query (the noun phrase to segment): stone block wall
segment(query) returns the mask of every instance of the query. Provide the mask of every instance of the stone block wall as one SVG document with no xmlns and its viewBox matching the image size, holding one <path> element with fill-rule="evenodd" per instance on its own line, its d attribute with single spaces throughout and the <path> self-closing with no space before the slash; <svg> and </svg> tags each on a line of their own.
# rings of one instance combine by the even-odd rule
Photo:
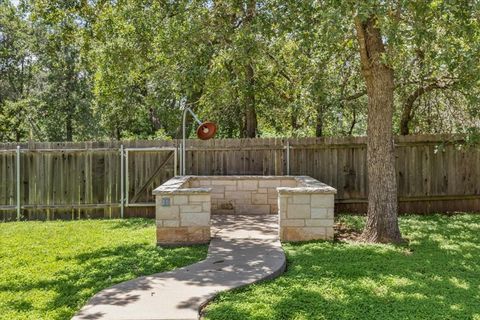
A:
<svg viewBox="0 0 480 320">
<path fill-rule="evenodd" d="M 181 188 L 188 185 L 188 180 L 182 180 L 177 184 L 172 187 L 168 187 L 162 192 L 155 193 L 156 204 L 157 245 L 184 245 L 206 243 L 210 241 L 210 224 L 211 198 L 209 189 L 195 188 L 183 189 Z"/>
<path fill-rule="evenodd" d="M 327 240 L 332 240 L 334 235 L 333 225 L 334 223 L 334 193 L 303 193 L 300 191 L 289 190 L 286 188 L 279 188 L 278 204 L 279 208 L 279 225 L 280 239 L 283 241 L 305 241 L 322 239 Z"/>
<path fill-rule="evenodd" d="M 297 185 L 297 181 L 293 177 L 257 176 L 234 176 L 230 177 L 220 176 L 201 176 L 197 177 L 192 177 L 190 181 L 190 187 L 205 187 L 211 189 L 211 204 L 212 214 L 278 214 L 277 187 L 281 186 L 288 187 L 293 187 Z"/>
<path fill-rule="evenodd" d="M 154 190 L 156 202 L 157 243 L 161 245 L 183 245 L 208 242 L 210 238 L 210 214 L 279 214 L 279 236 L 281 241 L 305 241 L 321 239 L 328 240 L 333 239 L 334 197 L 335 189 L 308 176 L 182 176 L 173 178 Z"/>
</svg>

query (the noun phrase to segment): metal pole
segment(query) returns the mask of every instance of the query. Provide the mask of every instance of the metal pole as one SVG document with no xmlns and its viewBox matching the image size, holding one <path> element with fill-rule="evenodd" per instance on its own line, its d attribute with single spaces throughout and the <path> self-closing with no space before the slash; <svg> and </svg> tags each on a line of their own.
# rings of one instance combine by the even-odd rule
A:
<svg viewBox="0 0 480 320">
<path fill-rule="evenodd" d="M 179 163 L 179 175 L 182 175 L 183 169 L 182 170 L 183 162 L 183 147 L 181 142 L 178 147 L 179 155 L 178 153 L 179 161 L 178 159 Z"/>
<path fill-rule="evenodd" d="M 286 151 L 287 171 L 287 175 L 290 175 L 290 145 L 288 140 L 287 139 Z"/>
<path fill-rule="evenodd" d="M 174 176 L 177 176 L 177 148 L 175 148 L 174 153 Z"/>
<path fill-rule="evenodd" d="M 125 201 L 125 205 L 128 206 L 129 204 L 129 183 L 128 166 L 129 162 L 128 161 L 129 157 L 128 159 L 129 150 L 127 149 L 125 153 L 125 168 L 126 166 L 125 173 L 125 191 L 124 195 Z"/>
<path fill-rule="evenodd" d="M 181 170 L 180 174 L 183 175 L 185 175 L 185 160 L 186 152 L 185 148 L 186 136 L 186 119 L 187 107 L 185 107 L 185 109 L 183 111 L 182 130 L 182 157 Z"/>
<path fill-rule="evenodd" d="M 124 148 L 123 143 L 120 147 L 120 155 L 121 159 L 120 164 L 120 189 L 120 216 L 123 220 L 124 216 Z"/>
<path fill-rule="evenodd" d="M 202 124 L 202 123 L 192 110 L 188 107 L 184 106 L 183 110 L 182 129 L 182 150 L 181 171 L 181 175 L 186 175 L 186 123 L 186 118 L 187 110 L 191 114 L 195 121 L 200 125 Z"/>
<path fill-rule="evenodd" d="M 20 146 L 17 146 L 16 155 L 16 194 L 17 202 L 16 200 L 17 221 L 20 221 L 21 216 L 21 212 L 20 193 L 20 166 Z"/>
</svg>

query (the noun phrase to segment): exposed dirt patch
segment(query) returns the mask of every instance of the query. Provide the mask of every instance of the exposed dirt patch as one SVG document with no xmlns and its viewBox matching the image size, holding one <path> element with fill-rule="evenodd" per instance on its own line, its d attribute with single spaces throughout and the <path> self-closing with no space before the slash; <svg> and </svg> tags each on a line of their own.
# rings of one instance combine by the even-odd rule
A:
<svg viewBox="0 0 480 320">
<path fill-rule="evenodd" d="M 334 237 L 335 241 L 348 242 L 362 242 L 361 236 L 361 232 L 358 230 L 354 229 L 343 223 L 339 223 L 334 224 L 335 235 Z"/>
</svg>

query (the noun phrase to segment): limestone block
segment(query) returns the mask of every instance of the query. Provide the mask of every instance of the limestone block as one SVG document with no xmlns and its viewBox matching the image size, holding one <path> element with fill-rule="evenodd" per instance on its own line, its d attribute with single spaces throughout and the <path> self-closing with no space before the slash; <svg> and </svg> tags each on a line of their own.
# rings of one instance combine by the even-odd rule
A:
<svg viewBox="0 0 480 320">
<path fill-rule="evenodd" d="M 259 188 L 275 188 L 280 186 L 281 185 L 281 181 L 279 180 L 260 180 L 258 183 Z"/>
<path fill-rule="evenodd" d="M 189 187 L 192 188 L 196 188 L 201 186 L 201 184 L 199 180 L 193 179 L 189 181 Z"/>
<path fill-rule="evenodd" d="M 229 191 L 226 191 L 225 194 L 225 199 L 232 200 L 246 200 L 251 201 L 251 194 L 250 192 L 240 191 L 233 192 Z"/>
<path fill-rule="evenodd" d="M 287 208 L 288 200 L 289 196 L 279 195 L 278 200 L 277 198 L 279 208 Z"/>
<path fill-rule="evenodd" d="M 188 227 L 187 230 L 187 238 L 189 243 L 195 243 L 208 242 L 210 239 L 210 227 Z"/>
<path fill-rule="evenodd" d="M 310 205 L 308 204 L 290 204 L 290 202 L 287 206 L 287 217 L 290 218 L 310 218 Z"/>
<path fill-rule="evenodd" d="M 163 220 L 163 226 L 166 227 L 179 227 L 180 225 L 180 221 L 178 220 Z M 158 227 L 158 224 L 157 225 Z"/>
<path fill-rule="evenodd" d="M 267 204 L 273 205 L 277 206 L 278 204 L 278 199 L 276 198 L 268 198 L 267 200 Z"/>
<path fill-rule="evenodd" d="M 293 203 L 296 204 L 310 204 L 310 195 L 308 194 L 294 194 L 293 197 Z"/>
<path fill-rule="evenodd" d="M 203 208 L 202 209 L 202 204 L 190 204 L 188 205 L 184 205 L 180 206 L 180 212 L 183 213 L 187 212 L 188 213 L 202 212 Z"/>
<path fill-rule="evenodd" d="M 312 240 L 325 240 L 326 238 L 326 228 L 324 227 L 304 227 L 303 230 L 307 241 Z"/>
<path fill-rule="evenodd" d="M 187 204 L 188 202 L 188 196 L 184 195 L 176 195 L 174 196 L 173 197 L 173 204 L 176 205 L 180 205 Z"/>
<path fill-rule="evenodd" d="M 237 185 L 237 181 L 233 180 L 224 180 L 212 179 L 211 182 L 212 186 L 218 185 L 227 186 L 235 186 Z"/>
<path fill-rule="evenodd" d="M 332 194 L 314 194 L 316 195 L 311 195 L 311 203 L 312 207 L 321 208 L 333 208 L 334 206 L 334 195 Z"/>
<path fill-rule="evenodd" d="M 203 194 L 199 195 L 189 195 L 189 201 L 192 202 L 209 202 L 210 200 L 210 195 L 206 194 Z"/>
<path fill-rule="evenodd" d="M 252 193 L 252 204 L 268 204 L 268 199 L 267 194 Z"/>
<path fill-rule="evenodd" d="M 225 193 L 211 193 L 210 196 L 211 194 L 211 199 L 225 199 Z"/>
<path fill-rule="evenodd" d="M 279 192 L 275 189 L 277 188 L 268 188 L 267 191 L 269 197 L 277 197 L 278 193 Z"/>
<path fill-rule="evenodd" d="M 311 218 L 316 219 L 325 219 L 329 218 L 329 210 L 331 209 L 323 208 L 311 208 Z"/>
<path fill-rule="evenodd" d="M 157 244 L 162 245 L 181 245 L 201 243 L 207 243 L 210 239 L 210 226 L 204 227 L 177 227 L 179 228 L 171 227 L 157 227 Z"/>
<path fill-rule="evenodd" d="M 258 181 L 254 180 L 239 180 L 238 183 L 238 190 L 252 191 L 258 189 Z"/>
<path fill-rule="evenodd" d="M 328 211 L 328 218 L 329 218 L 333 219 L 334 217 L 334 210 L 332 207 L 331 209 L 327 209 Z"/>
<path fill-rule="evenodd" d="M 333 240 L 334 238 L 334 230 L 333 226 L 331 227 L 327 227 L 325 228 L 326 234 L 325 239 L 328 240 Z"/>
<path fill-rule="evenodd" d="M 173 205 L 168 207 L 156 206 L 156 218 L 157 220 L 164 219 L 178 219 L 179 211 L 179 206 L 175 206 Z"/>
<path fill-rule="evenodd" d="M 280 220 L 280 225 L 283 226 L 299 226 L 304 227 L 305 225 L 305 220 L 303 219 L 282 219 L 284 220 Z"/>
<path fill-rule="evenodd" d="M 280 183 L 282 184 L 279 184 L 283 187 L 296 187 L 298 186 L 298 182 L 294 179 L 293 178 L 291 179 L 282 179 Z"/>
<path fill-rule="evenodd" d="M 192 181 L 198 181 L 199 186 L 206 186 L 210 187 L 211 185 L 212 184 L 210 179 L 195 179 Z"/>
<path fill-rule="evenodd" d="M 182 227 L 195 226 L 209 226 L 210 224 L 210 213 L 208 212 L 197 212 L 193 213 L 187 212 L 189 213 L 183 213 L 179 216 L 181 216 L 181 221 L 180 223 Z"/>
<path fill-rule="evenodd" d="M 286 219 L 287 217 L 286 212 L 287 214 L 287 197 L 278 195 L 280 196 L 278 197 L 277 202 L 278 210 L 280 218 L 281 219 Z"/>
<path fill-rule="evenodd" d="M 202 211 L 206 212 L 210 212 L 211 210 L 211 205 L 210 201 L 205 201 L 207 202 L 203 202 L 202 205 Z"/>
<path fill-rule="evenodd" d="M 280 237 L 282 241 L 290 241 L 294 242 L 299 241 L 322 240 L 328 239 L 325 227 L 281 227 L 280 233 Z"/>
<path fill-rule="evenodd" d="M 311 227 L 332 227 L 333 225 L 333 219 L 306 219 L 305 221 L 305 225 Z"/>
<path fill-rule="evenodd" d="M 283 241 L 303 241 L 303 228 L 305 227 L 280 227 L 280 240 Z"/>
<path fill-rule="evenodd" d="M 268 194 L 268 199 L 274 200 L 278 198 L 278 193 L 273 193 L 275 194 Z"/>
<path fill-rule="evenodd" d="M 220 185 L 216 185 L 211 187 L 211 193 L 224 193 L 225 191 L 225 186 Z"/>
</svg>

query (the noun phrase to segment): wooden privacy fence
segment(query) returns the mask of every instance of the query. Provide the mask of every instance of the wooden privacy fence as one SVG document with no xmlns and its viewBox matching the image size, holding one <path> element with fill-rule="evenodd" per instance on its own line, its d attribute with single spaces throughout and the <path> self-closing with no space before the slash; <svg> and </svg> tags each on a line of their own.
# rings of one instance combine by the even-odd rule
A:
<svg viewBox="0 0 480 320">
<path fill-rule="evenodd" d="M 22 219 L 78 219 L 84 217 L 109 217 L 154 216 L 154 199 L 150 193 L 154 188 L 175 175 L 177 171 L 180 140 L 166 141 L 88 142 L 78 143 L 29 143 L 17 145 L 0 143 L 0 214 L 3 221 Z M 367 202 L 366 141 L 365 137 L 332 138 L 247 139 L 191 140 L 187 141 L 186 164 L 187 175 L 308 175 L 337 188 L 336 211 L 365 212 Z M 480 211 L 480 152 L 478 148 L 458 148 L 461 139 L 451 136 L 423 136 L 396 137 L 396 158 L 400 211 L 422 213 L 460 211 Z"/>
</svg>

